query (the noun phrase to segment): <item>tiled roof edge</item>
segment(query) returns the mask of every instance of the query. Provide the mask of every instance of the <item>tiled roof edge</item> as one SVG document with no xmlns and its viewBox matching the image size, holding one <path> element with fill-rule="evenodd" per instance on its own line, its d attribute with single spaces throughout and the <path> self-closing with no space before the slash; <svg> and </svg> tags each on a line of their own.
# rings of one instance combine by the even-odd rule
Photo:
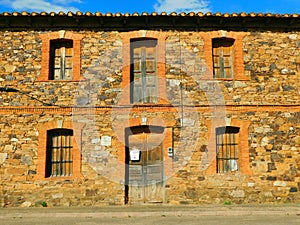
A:
<svg viewBox="0 0 300 225">
<path fill-rule="evenodd" d="M 189 13 L 184 12 L 176 13 L 177 12 L 168 13 L 164 12 L 160 13 L 155 12 L 149 13 L 145 12 L 141 13 L 136 12 L 131 14 L 129 13 L 113 13 L 109 12 L 105 13 L 95 12 L 96 13 L 86 12 L 84 13 L 79 11 L 77 12 L 57 12 L 59 13 L 53 12 L 39 12 L 41 13 L 33 12 L 29 12 L 23 11 L 25 12 L 6 12 L 0 13 L 0 16 L 29 16 L 68 16 L 70 17 L 75 16 L 79 16 L 110 17 L 132 17 L 141 16 L 139 17 L 146 16 L 165 16 L 170 17 L 174 16 L 181 17 L 234 17 L 269 17 L 284 18 L 288 17 L 292 18 L 296 18 L 300 17 L 300 14 L 295 13 L 291 14 L 284 14 L 262 13 L 253 13 L 255 12 L 247 13 L 243 12 L 239 13 L 218 13 L 220 12 L 213 13 L 209 12 L 205 13 L 200 12 L 194 13 L 196 12 L 187 12 Z"/>
</svg>

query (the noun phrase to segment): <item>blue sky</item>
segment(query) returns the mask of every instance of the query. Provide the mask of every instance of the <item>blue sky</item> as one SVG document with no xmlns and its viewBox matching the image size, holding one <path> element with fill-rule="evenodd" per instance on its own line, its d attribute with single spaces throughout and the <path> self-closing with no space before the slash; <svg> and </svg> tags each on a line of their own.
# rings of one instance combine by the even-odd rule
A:
<svg viewBox="0 0 300 225">
<path fill-rule="evenodd" d="M 282 14 L 287 13 L 296 13 L 300 14 L 300 0 L 219 0 L 0 0 L 0 12 L 11 12 L 15 11 L 20 12 L 24 11 L 33 12 L 57 12 L 62 11 L 66 12 L 70 11 L 74 12 L 78 11 L 87 12 L 99 12 L 103 13 L 110 12 L 114 13 L 119 12 L 123 13 L 127 12 L 131 13 L 136 12 L 140 13 L 145 12 L 151 13 L 152 12 L 191 12 L 189 11 L 198 12 L 222 12 L 220 13 L 247 12 L 278 13 Z"/>
</svg>

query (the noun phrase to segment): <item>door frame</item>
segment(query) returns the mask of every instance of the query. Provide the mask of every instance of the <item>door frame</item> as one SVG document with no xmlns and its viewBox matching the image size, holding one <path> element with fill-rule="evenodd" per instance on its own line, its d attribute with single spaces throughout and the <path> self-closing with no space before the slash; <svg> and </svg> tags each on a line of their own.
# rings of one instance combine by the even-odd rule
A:
<svg viewBox="0 0 300 225">
<path fill-rule="evenodd" d="M 129 151 L 129 136 L 131 135 L 143 133 L 152 133 L 159 134 L 159 133 L 163 134 L 165 130 L 165 128 L 161 126 L 145 125 L 139 125 L 141 126 L 136 126 L 125 128 L 125 194 L 124 203 L 127 204 L 129 203 L 129 162 L 130 158 Z M 164 147 L 162 150 L 162 163 L 164 166 Z M 164 170 L 163 168 L 162 175 L 164 179 Z M 164 193 L 163 195 L 163 203 L 164 201 Z M 163 182 L 163 189 L 164 187 L 164 180 Z"/>
</svg>

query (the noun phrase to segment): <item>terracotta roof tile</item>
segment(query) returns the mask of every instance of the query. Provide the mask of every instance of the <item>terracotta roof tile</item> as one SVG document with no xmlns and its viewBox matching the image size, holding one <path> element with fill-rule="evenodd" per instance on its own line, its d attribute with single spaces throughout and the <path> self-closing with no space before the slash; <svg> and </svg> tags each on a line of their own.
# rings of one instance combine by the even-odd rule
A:
<svg viewBox="0 0 300 225">
<path fill-rule="evenodd" d="M 119 13 L 121 12 L 114 13 L 108 12 L 104 14 L 99 12 L 92 13 L 90 12 L 86 12 L 84 13 L 80 11 L 74 12 L 57 12 L 59 13 L 52 12 L 46 13 L 48 12 L 39 12 L 41 13 L 33 12 L 28 12 L 24 11 L 22 12 L 6 12 L 0 13 L 0 16 L 70 16 L 92 16 L 115 17 L 148 16 L 175 16 L 186 17 L 184 16 L 193 17 L 209 17 L 213 16 L 220 17 L 277 17 L 275 18 L 281 17 L 285 18 L 288 17 L 299 18 L 300 14 L 283 14 L 261 13 L 253 13 L 255 12 L 248 13 L 244 12 L 236 13 L 225 13 L 215 12 L 217 13 L 208 12 L 204 14 L 203 12 L 188 12 L 190 13 L 182 12 L 178 13 L 174 12 L 169 13 L 163 12 L 159 13 L 155 12 L 150 13 L 144 12 L 141 13 L 135 12 L 131 14 L 129 13 Z"/>
<path fill-rule="evenodd" d="M 291 30 L 300 30 L 300 14 L 281 14 L 245 12 L 235 13 L 222 13 L 218 12 L 214 13 L 210 12 L 205 13 L 201 12 L 191 12 L 187 13 L 183 12 L 179 13 L 175 12 L 168 13 L 164 12 L 160 13 L 156 12 L 149 13 L 145 12 L 140 13 L 136 12 L 132 13 L 116 13 L 84 12 L 79 11 L 75 12 L 30 12 L 6 12 L 0 13 L 0 18 L 7 17 L 7 18 L 0 20 L 0 30 L 45 29 L 61 29 L 65 27 L 72 29 L 87 29 L 120 30 L 125 31 L 133 29 L 160 29 L 164 30 L 175 29 L 197 30 L 218 29 L 238 29 L 246 31 L 250 29 L 270 29 L 274 30 L 283 29 L 286 31 Z"/>
</svg>

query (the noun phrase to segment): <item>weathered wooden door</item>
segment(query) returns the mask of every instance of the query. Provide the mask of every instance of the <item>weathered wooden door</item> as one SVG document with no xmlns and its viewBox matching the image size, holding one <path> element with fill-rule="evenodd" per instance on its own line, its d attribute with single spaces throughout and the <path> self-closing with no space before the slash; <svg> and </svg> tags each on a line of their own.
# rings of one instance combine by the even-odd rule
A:
<svg viewBox="0 0 300 225">
<path fill-rule="evenodd" d="M 132 204 L 141 203 L 163 203 L 163 155 L 161 139 L 162 134 L 150 133 L 140 133 L 128 137 L 129 145 L 129 153 L 134 153 L 139 155 L 132 155 L 129 157 L 128 182 L 128 203 Z"/>
</svg>

